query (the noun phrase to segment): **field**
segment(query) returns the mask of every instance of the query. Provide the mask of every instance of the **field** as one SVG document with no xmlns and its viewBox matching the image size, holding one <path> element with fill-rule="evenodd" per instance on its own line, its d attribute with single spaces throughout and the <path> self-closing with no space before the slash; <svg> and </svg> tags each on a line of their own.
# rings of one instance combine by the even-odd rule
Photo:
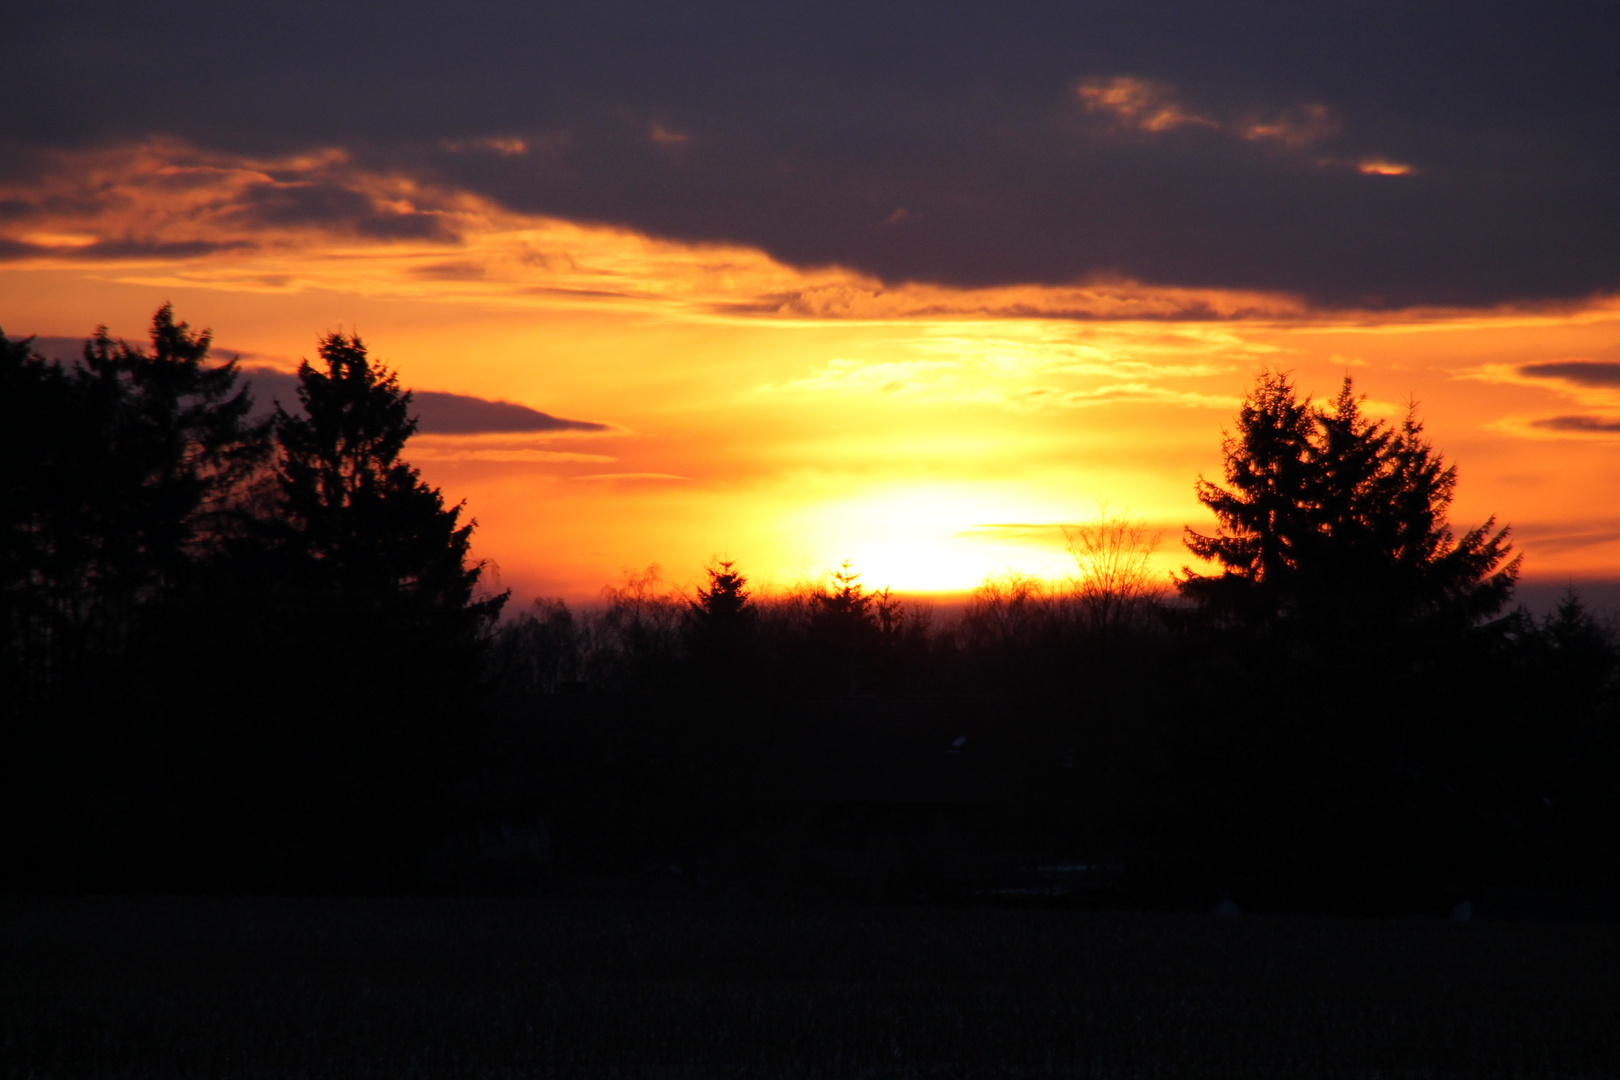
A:
<svg viewBox="0 0 1620 1080">
<path fill-rule="evenodd" d="M 689 903 L 535 900 L 149 899 L 0 899 L 0 1075 L 7 1077 L 1012 1077 L 1609 1077 L 1620 1075 L 1620 927 L 1031 911 L 799 907 L 716 901 Z"/>
</svg>

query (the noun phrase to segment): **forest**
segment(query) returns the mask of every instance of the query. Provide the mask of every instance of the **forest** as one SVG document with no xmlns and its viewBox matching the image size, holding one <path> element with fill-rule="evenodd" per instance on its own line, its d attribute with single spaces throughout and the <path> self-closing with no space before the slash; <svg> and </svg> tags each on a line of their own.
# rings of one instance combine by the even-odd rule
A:
<svg viewBox="0 0 1620 1080">
<path fill-rule="evenodd" d="M 1008 573 L 987 578 L 959 611 L 869 588 L 849 563 L 792 589 L 756 593 L 741 563 L 712 562 L 692 590 L 667 586 L 656 567 L 626 575 L 590 607 L 545 598 L 515 612 L 469 554 L 472 524 L 409 464 L 412 395 L 357 337 L 331 333 L 298 372 L 298 398 L 261 419 L 237 370 L 165 305 L 142 346 L 94 334 L 76 363 L 45 359 L 25 340 L 0 339 L 0 846 L 0 890 L 324 894 L 544 891 L 589 878 L 901 903 L 1067 903 L 1148 908 L 1235 901 L 1248 910 L 1435 914 L 1513 890 L 1613 896 L 1620 883 L 1620 635 L 1572 593 L 1543 617 L 1513 604 L 1521 561 L 1495 519 L 1459 531 L 1447 517 L 1458 479 L 1412 412 L 1395 424 L 1367 417 L 1349 379 L 1334 399 L 1315 403 L 1278 371 L 1258 375 L 1225 437 L 1221 480 L 1195 480 L 1214 524 L 1184 530 L 1191 568 L 1161 583 L 1147 569 L 1159 539 L 1125 511 L 1065 530 L 1076 572 L 1060 583 Z"/>
</svg>

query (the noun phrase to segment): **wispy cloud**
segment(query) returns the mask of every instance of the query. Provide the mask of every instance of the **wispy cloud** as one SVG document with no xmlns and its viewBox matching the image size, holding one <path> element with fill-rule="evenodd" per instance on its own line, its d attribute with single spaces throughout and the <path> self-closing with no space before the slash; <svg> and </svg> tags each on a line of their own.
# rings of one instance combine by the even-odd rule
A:
<svg viewBox="0 0 1620 1080">
<path fill-rule="evenodd" d="M 494 448 L 468 447 L 446 448 L 429 444 L 413 443 L 408 456 L 414 461 L 520 463 L 554 464 L 559 463 L 608 463 L 617 459 L 607 455 L 528 448 Z"/>
<path fill-rule="evenodd" d="M 1542 430 L 1563 433 L 1601 435 L 1620 435 L 1620 417 L 1614 417 L 1583 414 L 1557 416 L 1533 419 L 1529 423 L 1531 427 Z"/>
<path fill-rule="evenodd" d="M 1517 373 L 1529 379 L 1558 380 L 1585 387 L 1620 388 L 1620 363 L 1596 361 L 1584 359 L 1570 359 L 1566 360 L 1536 362 L 1518 366 Z"/>
<path fill-rule="evenodd" d="M 1164 381 L 1187 381 L 1223 375 L 1248 362 L 1249 343 L 1223 334 L 1163 334 L 1120 329 L 1079 343 L 1030 326 L 1027 338 L 1013 337 L 1005 325 L 978 335 L 941 326 L 908 342 L 919 359 L 870 361 L 841 357 L 800 378 L 760 387 L 765 394 L 801 393 L 901 399 L 960 406 L 996 408 L 1019 412 L 1083 408 L 1112 404 L 1147 403 L 1185 407 L 1232 407 L 1235 397 L 1160 386 Z M 1162 354 L 1167 358 L 1161 362 L 1146 358 Z M 1210 353 L 1209 359 L 1197 359 L 1199 351 Z"/>
<path fill-rule="evenodd" d="M 1265 147 L 1318 168 L 1388 177 L 1413 175 L 1417 171 L 1412 165 L 1377 156 L 1350 157 L 1321 150 L 1342 134 L 1342 121 L 1332 108 L 1319 102 L 1301 102 L 1269 110 L 1235 110 L 1187 105 L 1173 84 L 1131 76 L 1089 77 L 1074 88 L 1086 113 L 1104 119 L 1110 132 L 1159 136 L 1182 129 L 1201 130 Z"/>
<path fill-rule="evenodd" d="M 1327 106 L 1317 103 L 1305 103 L 1265 117 L 1250 116 L 1238 122 L 1235 128 L 1245 140 L 1260 142 L 1273 142 L 1295 148 L 1307 148 L 1339 134 L 1340 121 Z"/>
<path fill-rule="evenodd" d="M 412 404 L 419 421 L 418 431 L 423 435 L 448 435 L 571 433 L 603 433 L 611 430 L 610 424 L 558 417 L 522 404 L 448 392 L 412 389 Z M 294 373 L 280 368 L 252 365 L 243 368 L 243 375 L 252 388 L 258 407 L 268 409 L 275 400 L 288 408 L 297 408 L 298 381 Z"/>
<path fill-rule="evenodd" d="M 623 472 L 621 473 L 602 473 L 579 476 L 571 478 L 580 481 L 687 481 L 688 477 L 673 474 L 653 472 Z"/>
<path fill-rule="evenodd" d="M 170 138 L 126 145 L 38 154 L 0 188 L 0 200 L 8 208 L 0 227 L 0 258 L 174 261 L 227 253 L 307 246 L 311 234 L 374 243 L 424 242 L 451 246 L 460 239 L 472 201 L 445 189 L 356 167 L 347 153 L 334 149 L 277 159 L 259 159 L 204 151 Z"/>
<path fill-rule="evenodd" d="M 1578 356 L 1516 364 L 1495 362 L 1453 371 L 1452 377 L 1463 380 L 1536 389 L 1590 408 L 1620 408 L 1620 363 L 1596 360 Z M 1532 428 L 1544 431 L 1575 431 L 1579 429 L 1572 417 L 1550 417 L 1532 421 L 1520 417 L 1502 421 L 1503 429 L 1522 435 Z"/>
<path fill-rule="evenodd" d="M 1163 83 L 1126 76 L 1117 76 L 1109 78 L 1085 80 L 1075 88 L 1087 112 L 1104 115 L 1120 127 L 1154 133 L 1164 132 L 1191 125 L 1219 129 L 1221 125 L 1214 120 L 1189 111 L 1175 97 L 1173 87 Z"/>
<path fill-rule="evenodd" d="M 1217 408 L 1230 411 L 1240 402 L 1236 396 L 1201 393 L 1150 385 L 1138 382 L 1109 385 L 1083 390 L 1068 391 L 1059 396 L 1058 401 L 1069 408 L 1081 408 L 1114 404 L 1155 404 L 1191 408 Z"/>
</svg>

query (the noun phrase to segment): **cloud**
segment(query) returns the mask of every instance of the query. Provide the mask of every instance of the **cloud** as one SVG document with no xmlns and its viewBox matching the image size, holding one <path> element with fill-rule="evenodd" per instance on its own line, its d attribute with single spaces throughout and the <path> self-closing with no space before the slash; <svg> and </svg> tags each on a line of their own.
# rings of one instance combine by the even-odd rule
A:
<svg viewBox="0 0 1620 1080">
<path fill-rule="evenodd" d="M 1413 174 L 1416 170 L 1411 166 L 1407 164 L 1388 161 L 1381 159 L 1369 159 L 1357 163 L 1357 170 L 1365 175 L 1376 176 L 1404 176 Z"/>
<path fill-rule="evenodd" d="M 37 335 L 31 338 L 31 347 L 35 353 L 45 358 L 63 363 L 73 363 L 82 357 L 86 339 L 61 336 Z M 21 340 L 20 336 L 13 334 L 6 334 L 7 338 L 13 341 Z"/>
<path fill-rule="evenodd" d="M 1542 430 L 1564 433 L 1583 434 L 1620 434 L 1620 418 L 1583 414 L 1539 418 L 1530 421 L 1530 426 Z"/>
<path fill-rule="evenodd" d="M 1082 408 L 1114 404 L 1149 404 L 1230 409 L 1237 399 L 1158 385 L 1164 381 L 1206 377 L 1227 372 L 1228 364 L 1187 360 L 1194 354 L 1244 351 L 1223 333 L 1117 331 L 1076 341 L 1044 335 L 1021 339 L 994 332 L 972 333 L 977 327 L 951 327 L 948 332 L 926 332 L 909 344 L 919 359 L 872 361 L 836 357 L 800 379 L 758 387 L 761 393 L 833 394 L 870 400 L 888 398 L 1024 412 Z M 1159 364 L 1148 359 L 1164 352 L 1175 358 Z"/>
<path fill-rule="evenodd" d="M 1519 366 L 1517 370 L 1520 375 L 1534 379 L 1555 379 L 1585 387 L 1604 388 L 1620 387 L 1620 362 L 1607 362 L 1578 359 L 1569 360 L 1537 362 Z"/>
<path fill-rule="evenodd" d="M 412 404 L 419 421 L 418 434 L 425 436 L 461 436 L 491 434 L 605 433 L 613 430 L 610 424 L 559 417 L 521 404 L 453 393 L 412 389 Z M 277 368 L 247 364 L 240 367 L 241 381 L 250 387 L 258 414 L 267 414 L 278 400 L 285 408 L 296 409 L 298 380 L 294 374 Z M 434 453 L 440 460 L 612 461 L 611 457 L 520 448 L 462 448 Z M 81 359 L 86 338 L 39 335 L 32 339 L 32 350 L 46 358 L 70 364 Z M 217 358 L 252 356 L 216 346 L 210 354 Z M 144 347 L 144 340 L 131 342 Z"/>
<path fill-rule="evenodd" d="M 265 249 L 307 250 L 314 235 L 389 244 L 408 240 L 448 246 L 459 242 L 473 202 L 466 195 L 356 166 L 347 153 L 336 149 L 269 159 L 210 152 L 171 138 L 96 148 L 30 154 L 15 177 L 0 176 L 0 197 L 7 210 L 0 218 L 0 259 L 179 260 Z"/>
<path fill-rule="evenodd" d="M 1248 117 L 1237 126 L 1243 139 L 1260 142 L 1275 142 L 1293 148 L 1306 148 L 1337 135 L 1342 124 L 1327 106 L 1317 103 L 1306 103 L 1264 118 Z"/>
<path fill-rule="evenodd" d="M 519 404 L 439 391 L 425 391 L 412 389 L 413 410 L 419 419 L 418 432 L 423 435 L 527 434 L 555 433 L 600 433 L 612 430 L 608 424 L 562 418 Z M 243 374 L 252 387 L 257 407 L 267 411 L 272 401 L 278 401 L 287 409 L 297 408 L 297 379 L 291 372 L 262 366 L 243 368 Z M 215 350 L 218 355 L 230 355 L 222 350 Z"/>
<path fill-rule="evenodd" d="M 572 478 L 581 481 L 687 481 L 687 477 L 671 474 L 652 472 L 625 472 L 623 473 L 603 473 L 578 476 Z"/>
<path fill-rule="evenodd" d="M 606 424 L 560 418 L 520 404 L 436 391 L 414 391 L 412 403 L 420 412 L 419 430 L 425 434 L 470 434 L 488 432 L 518 433 L 555 432 L 604 432 L 611 429 Z"/>
<path fill-rule="evenodd" d="M 0 188 L 35 179 L 54 156 L 173 138 L 210 155 L 276 162 L 334 152 L 388 189 L 351 186 L 336 159 L 284 174 L 268 168 L 233 205 L 199 206 L 194 235 L 179 235 L 185 214 L 135 240 L 223 242 L 228 224 L 448 245 L 464 232 L 453 194 L 522 214 L 616 227 L 672 241 L 756 248 L 797 269 L 835 267 L 885 283 L 952 287 L 1067 286 L 1094 279 L 1295 296 L 1319 307 L 1477 306 L 1586 297 L 1620 290 L 1611 238 L 1620 232 L 1620 144 L 1606 136 L 1620 110 L 1608 14 L 1600 5 L 1502 6 L 1477 11 L 1374 0 L 1349 19 L 1335 6 L 1302 8 L 1279 20 L 1274 7 L 1171 0 L 1133 4 L 1022 5 L 989 19 L 971 6 L 912 3 L 785 8 L 724 0 L 700 8 L 494 1 L 469 10 L 415 6 L 402 18 L 373 5 L 287 0 L 253 18 L 196 0 L 157 0 L 145 5 L 29 5 L 8 15 L 8 100 L 0 115 Z M 131 79 L 123 57 L 170 55 L 176 26 L 185 29 L 186 77 Z M 48 208 L 0 190 L 2 232 L 16 256 L 14 225 Z M 52 184 L 59 218 L 72 198 L 100 196 L 86 158 L 81 182 Z M 110 190 L 125 216 L 147 221 L 157 178 L 142 191 Z M 311 45 L 311 25 L 327 40 L 373 43 L 342 54 Z M 164 207 L 193 179 L 174 172 Z"/>
<path fill-rule="evenodd" d="M 414 461 L 518 463 L 593 463 L 598 464 L 611 462 L 618 459 L 606 455 L 548 450 L 530 447 L 461 447 L 445 448 L 434 444 L 417 441 L 412 444 L 409 457 Z"/>
<path fill-rule="evenodd" d="M 247 240 L 201 240 L 167 241 L 126 237 L 121 239 L 93 239 L 87 243 L 39 243 L 0 238 L 0 261 L 15 261 L 45 258 L 61 258 L 81 260 L 141 260 L 168 261 L 192 259 L 214 254 L 252 250 L 257 245 Z"/>
<path fill-rule="evenodd" d="M 1516 541 L 1542 555 L 1550 555 L 1610 544 L 1620 539 L 1620 520 L 1601 519 L 1573 522 L 1567 521 L 1536 524 L 1516 525 L 1514 532 Z"/>
<path fill-rule="evenodd" d="M 282 182 L 267 181 L 248 185 L 238 194 L 238 203 L 225 215 L 228 219 L 257 227 L 314 226 L 375 239 L 395 240 L 412 239 L 452 242 L 458 237 L 441 214 L 393 207 L 381 203 L 369 193 L 331 179 Z"/>
<path fill-rule="evenodd" d="M 1082 82 L 1076 90 L 1087 112 L 1103 114 L 1121 126 L 1151 133 L 1158 133 L 1190 125 L 1219 129 L 1221 125 L 1214 120 L 1188 112 L 1174 98 L 1173 88 L 1163 84 L 1126 76 L 1119 76 L 1107 79 Z"/>
<path fill-rule="evenodd" d="M 956 535 L 966 538 L 991 538 L 1011 542 L 1044 546 L 1063 543 L 1063 529 L 1072 527 L 1074 523 L 1049 522 L 1045 523 L 980 523 L 959 531 Z"/>
<path fill-rule="evenodd" d="M 1078 408 L 1114 404 L 1159 404 L 1190 408 L 1215 408 L 1230 410 L 1239 404 L 1238 398 L 1228 395 L 1214 395 L 1147 385 L 1142 383 L 1124 383 L 1083 390 L 1068 391 L 1057 398 L 1065 407 Z"/>
</svg>

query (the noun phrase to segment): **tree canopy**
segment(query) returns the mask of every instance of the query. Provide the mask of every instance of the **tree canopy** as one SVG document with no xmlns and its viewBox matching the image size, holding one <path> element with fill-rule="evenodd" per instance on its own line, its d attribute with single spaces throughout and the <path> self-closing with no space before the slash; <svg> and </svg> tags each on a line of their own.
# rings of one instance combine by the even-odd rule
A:
<svg viewBox="0 0 1620 1080">
<path fill-rule="evenodd" d="M 1508 541 L 1509 530 L 1492 519 L 1455 537 L 1447 517 L 1458 475 L 1425 437 L 1414 406 L 1397 426 L 1367 418 L 1349 377 L 1331 404 L 1321 407 L 1301 398 L 1285 373 L 1263 372 L 1241 405 L 1236 430 L 1223 437 L 1226 487 L 1198 478 L 1197 499 L 1216 515 L 1218 529 L 1209 535 L 1187 527 L 1184 540 L 1191 553 L 1220 567 L 1218 575 L 1184 570 L 1178 589 L 1221 623 L 1324 639 L 1427 627 L 1461 630 L 1497 613 L 1510 595 L 1520 567 Z"/>
</svg>

